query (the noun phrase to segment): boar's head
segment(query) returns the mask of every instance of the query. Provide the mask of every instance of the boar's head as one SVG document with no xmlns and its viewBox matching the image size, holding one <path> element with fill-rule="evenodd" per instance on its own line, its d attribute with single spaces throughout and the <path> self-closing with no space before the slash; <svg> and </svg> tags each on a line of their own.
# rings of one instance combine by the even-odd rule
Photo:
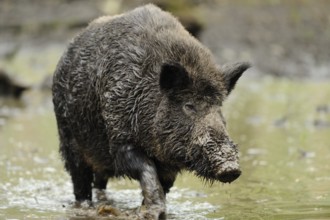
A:
<svg viewBox="0 0 330 220">
<path fill-rule="evenodd" d="M 245 70 L 249 68 L 249 64 L 245 63 L 238 63 L 214 69 L 213 73 L 205 74 L 191 74 L 189 69 L 178 63 L 166 63 L 162 65 L 159 82 L 162 99 L 158 108 L 155 120 L 155 137 L 158 141 L 156 155 L 159 160 L 172 165 L 176 166 L 180 169 L 187 169 L 196 173 L 196 175 L 210 181 L 218 180 L 225 183 L 235 181 L 240 175 L 238 149 L 237 145 L 231 140 L 226 129 L 226 123 L 221 111 L 222 103 L 235 86 L 236 82 Z"/>
</svg>

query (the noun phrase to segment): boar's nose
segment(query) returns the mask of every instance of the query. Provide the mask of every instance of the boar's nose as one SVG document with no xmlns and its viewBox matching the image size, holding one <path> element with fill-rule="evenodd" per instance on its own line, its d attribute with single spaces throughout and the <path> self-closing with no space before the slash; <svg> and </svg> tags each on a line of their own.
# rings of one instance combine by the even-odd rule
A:
<svg viewBox="0 0 330 220">
<path fill-rule="evenodd" d="M 220 174 L 218 177 L 219 180 L 224 183 L 230 183 L 236 179 L 241 175 L 241 171 L 237 169 L 234 170 L 226 171 Z"/>
</svg>

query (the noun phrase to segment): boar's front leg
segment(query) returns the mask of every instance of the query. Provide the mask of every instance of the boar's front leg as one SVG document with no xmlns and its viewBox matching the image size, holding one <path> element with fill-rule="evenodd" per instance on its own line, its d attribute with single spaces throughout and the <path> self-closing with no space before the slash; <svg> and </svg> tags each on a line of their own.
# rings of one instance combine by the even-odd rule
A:
<svg viewBox="0 0 330 220">
<path fill-rule="evenodd" d="M 117 171 L 121 175 L 123 174 L 128 176 L 139 181 L 142 189 L 142 193 L 144 198 L 143 203 L 147 210 L 147 218 L 157 219 L 165 217 L 165 198 L 164 194 L 163 189 L 158 178 L 156 166 L 155 166 L 154 162 L 138 149 L 137 149 L 132 146 L 128 145 L 121 148 L 118 152 L 115 165 Z"/>
</svg>

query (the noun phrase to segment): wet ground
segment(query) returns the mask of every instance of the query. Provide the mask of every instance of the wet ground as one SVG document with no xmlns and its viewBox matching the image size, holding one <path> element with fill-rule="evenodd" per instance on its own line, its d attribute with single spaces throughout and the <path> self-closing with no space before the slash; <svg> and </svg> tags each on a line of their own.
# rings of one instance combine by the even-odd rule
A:
<svg viewBox="0 0 330 220">
<path fill-rule="evenodd" d="M 330 105 L 329 101 L 330 89 L 327 83 L 298 82 L 281 79 L 266 78 L 257 82 L 243 79 L 234 91 L 225 108 L 225 114 L 228 119 L 229 130 L 234 140 L 239 143 L 241 152 L 241 166 L 244 174 L 236 181 L 231 184 L 216 183 L 212 186 L 208 186 L 191 174 L 185 173 L 179 177 L 167 200 L 168 219 L 330 219 L 330 147 Z M 49 94 L 41 94 L 33 90 L 24 96 L 22 103 L 7 103 L 7 107 L 1 109 L 0 150 L 0 219 L 19 219 L 87 219 L 91 217 L 102 220 L 96 214 L 96 209 L 74 209 L 71 205 L 73 198 L 70 180 L 64 170 L 57 151 L 58 144 L 56 127 Z M 123 211 L 131 212 L 139 206 L 141 201 L 140 191 L 137 183 L 121 179 L 109 182 L 107 194 L 113 205 Z M 24 106 L 26 101 L 30 104 L 22 108 L 16 105 Z"/>
<path fill-rule="evenodd" d="M 210 20 L 200 39 L 211 48 L 219 62 L 239 60 L 251 60 L 255 66 L 241 79 L 224 108 L 231 136 L 240 145 L 242 176 L 231 184 L 214 183 L 211 187 L 189 173 L 183 173 L 176 182 L 167 199 L 168 219 L 293 219 L 330 219 L 330 84 L 329 51 L 326 46 L 330 43 L 329 30 L 330 18 L 327 12 L 329 1 L 262 1 L 256 0 L 238 1 L 211 1 L 200 9 L 202 14 Z M 74 34 L 93 17 L 118 7 L 112 0 L 105 4 L 103 0 L 91 5 L 85 1 L 58 1 L 64 4 L 72 3 L 71 7 L 61 6 L 50 1 L 21 1 L 22 16 L 15 12 L 19 1 L 5 0 L 0 3 L 0 68 L 5 69 L 11 76 L 32 87 L 19 101 L 0 97 L 0 219 L 107 219 L 107 216 L 98 216 L 96 208 L 74 208 L 71 182 L 64 169 L 58 154 L 58 141 L 47 76 L 52 73 L 65 45 Z M 124 212 L 133 213 L 139 207 L 142 197 L 137 183 L 122 179 L 109 181 L 107 195 L 113 206 Z M 219 2 L 218 7 L 213 6 L 211 2 Z M 41 5 L 44 11 L 39 12 Z"/>
</svg>

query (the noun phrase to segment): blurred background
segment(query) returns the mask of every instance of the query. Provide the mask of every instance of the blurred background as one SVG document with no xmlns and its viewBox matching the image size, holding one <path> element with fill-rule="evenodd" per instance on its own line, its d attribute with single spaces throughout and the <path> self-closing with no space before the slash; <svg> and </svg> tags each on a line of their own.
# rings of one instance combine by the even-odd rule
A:
<svg viewBox="0 0 330 220">
<path fill-rule="evenodd" d="M 240 146 L 243 175 L 231 185 L 215 184 L 211 187 L 187 172 L 180 176 L 168 198 L 168 219 L 330 219 L 330 13 L 330 1 L 324 0 L 173 0 L 141 1 L 117 0 L 0 0 L 0 219 L 81 219 L 100 218 L 95 209 L 75 209 L 70 206 L 73 200 L 70 179 L 65 172 L 58 153 L 57 133 L 50 92 L 53 72 L 61 55 L 72 38 L 92 20 L 100 16 L 122 13 L 135 7 L 151 2 L 174 14 L 190 32 L 213 52 L 218 63 L 249 61 L 253 66 L 241 79 L 225 105 L 224 110 L 231 136 Z M 136 182 L 120 179 L 108 183 L 108 193 L 115 206 L 122 210 L 133 210 L 140 205 L 141 196 Z"/>
</svg>

